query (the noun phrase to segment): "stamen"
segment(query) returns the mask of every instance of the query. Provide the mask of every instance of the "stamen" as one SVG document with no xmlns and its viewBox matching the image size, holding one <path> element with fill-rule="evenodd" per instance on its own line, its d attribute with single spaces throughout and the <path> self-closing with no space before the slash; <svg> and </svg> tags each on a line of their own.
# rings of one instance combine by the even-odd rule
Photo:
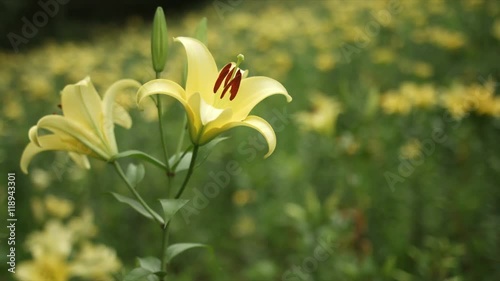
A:
<svg viewBox="0 0 500 281">
<path fill-rule="evenodd" d="M 231 68 L 231 63 L 229 63 L 222 69 L 219 75 L 214 86 L 213 92 L 216 93 L 220 87 L 224 78 L 227 78 L 228 73 Z"/>
<path fill-rule="evenodd" d="M 226 78 L 224 82 L 224 86 L 226 87 L 230 81 L 231 80 L 235 77 L 233 77 L 234 75 L 236 69 L 237 69 L 235 66 L 234 69 L 233 67 L 231 71 L 226 77 Z"/>
<path fill-rule="evenodd" d="M 231 84 L 231 91 L 230 101 L 231 101 L 235 98 L 237 94 L 241 83 L 242 77 L 241 71 L 238 71 L 234 79 Z"/>
<path fill-rule="evenodd" d="M 239 68 L 239 65 L 244 61 L 244 57 L 241 53 L 237 57 L 237 63 L 230 63 L 225 66 L 221 71 L 218 77 L 214 86 L 214 94 L 218 91 L 224 79 L 224 88 L 220 97 L 220 99 L 223 99 L 227 91 L 230 91 L 231 94 L 229 98 L 231 102 L 236 96 L 238 92 L 241 83 L 242 77 L 242 72 Z"/>
</svg>

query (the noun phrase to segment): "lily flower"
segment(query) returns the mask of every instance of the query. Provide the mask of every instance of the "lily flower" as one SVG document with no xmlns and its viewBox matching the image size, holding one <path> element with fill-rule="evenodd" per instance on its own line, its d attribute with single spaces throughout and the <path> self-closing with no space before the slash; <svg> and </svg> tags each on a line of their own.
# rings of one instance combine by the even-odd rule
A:
<svg viewBox="0 0 500 281">
<path fill-rule="evenodd" d="M 229 63 L 219 71 L 213 57 L 205 45 L 196 39 L 185 37 L 179 37 L 174 39 L 185 47 L 187 57 L 187 75 L 185 89 L 175 82 L 167 79 L 156 79 L 145 84 L 138 90 L 137 101 L 139 105 L 149 96 L 156 94 L 161 94 L 173 97 L 181 103 L 187 112 L 189 133 L 192 141 L 195 145 L 204 145 L 226 130 L 239 126 L 245 126 L 253 128 L 263 135 L 268 145 L 268 151 L 265 157 L 271 155 L 276 145 L 276 137 L 272 126 L 260 117 L 248 114 L 260 102 L 271 95 L 278 94 L 284 95 L 289 103 L 292 99 L 282 84 L 275 80 L 267 77 L 259 76 L 247 78 L 248 71 L 242 71 L 238 66 L 243 60 L 243 56 L 239 54 L 237 63 Z"/>
<path fill-rule="evenodd" d="M 67 151 L 72 159 L 80 166 L 89 169 L 90 165 L 87 156 L 107 161 L 118 153 L 114 132 L 115 123 L 127 129 L 131 127 L 132 121 L 126 110 L 115 102 L 115 96 L 121 89 L 132 87 L 138 88 L 142 85 L 135 80 L 127 79 L 117 81 L 106 91 L 102 100 L 88 76 L 78 83 L 66 86 L 61 93 L 61 107 L 63 115 L 51 115 L 43 117 L 29 131 L 30 142 L 26 147 L 22 155 L 20 165 L 23 172 L 28 174 L 28 166 L 34 156 L 41 152 L 50 150 Z M 52 134 L 39 135 L 39 129 L 49 130 Z"/>
</svg>

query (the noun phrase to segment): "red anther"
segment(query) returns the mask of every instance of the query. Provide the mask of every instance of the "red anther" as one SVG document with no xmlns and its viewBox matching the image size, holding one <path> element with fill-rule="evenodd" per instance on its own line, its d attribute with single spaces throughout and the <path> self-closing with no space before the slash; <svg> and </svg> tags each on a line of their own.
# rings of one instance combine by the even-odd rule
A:
<svg viewBox="0 0 500 281">
<path fill-rule="evenodd" d="M 220 97 L 221 100 L 223 98 L 225 94 L 228 90 L 229 89 L 232 82 L 229 84 L 230 85 L 225 86 L 223 91 Z"/>
<path fill-rule="evenodd" d="M 222 69 L 215 83 L 213 90 L 214 93 L 216 93 L 220 87 L 221 84 L 225 77 L 226 78 L 228 74 L 228 73 L 231 68 L 231 63 L 229 63 Z"/>
<path fill-rule="evenodd" d="M 231 91 L 230 101 L 231 101 L 235 98 L 237 94 L 241 83 L 242 77 L 241 71 L 238 71 L 235 77 L 231 82 L 231 88 L 230 93 Z"/>
<path fill-rule="evenodd" d="M 227 86 L 230 82 L 230 81 L 232 78 L 234 74 L 236 68 L 233 68 L 230 72 L 226 77 L 226 78 L 224 82 L 224 86 L 227 87 Z"/>
</svg>

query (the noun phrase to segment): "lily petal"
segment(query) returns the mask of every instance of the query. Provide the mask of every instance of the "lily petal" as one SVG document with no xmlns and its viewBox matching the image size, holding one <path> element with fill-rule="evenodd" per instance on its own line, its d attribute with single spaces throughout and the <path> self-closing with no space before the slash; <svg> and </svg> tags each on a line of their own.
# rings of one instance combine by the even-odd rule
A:
<svg viewBox="0 0 500 281">
<path fill-rule="evenodd" d="M 292 102 L 292 97 L 288 93 L 284 86 L 279 82 L 271 78 L 259 76 L 242 79 L 238 94 L 234 100 L 229 102 L 234 104 L 230 106 L 235 109 L 234 111 L 234 116 L 235 120 L 241 120 L 245 119 L 254 107 L 264 99 L 275 94 L 280 94 L 285 96 L 288 102 Z"/>
<path fill-rule="evenodd" d="M 66 86 L 63 90 L 61 98 L 62 100 L 62 105 L 63 115 L 67 118 L 79 123 L 80 127 L 84 127 L 88 130 L 93 130 L 95 135 L 102 136 L 100 121 L 103 118 L 101 108 L 101 100 L 89 77 L 87 77 L 76 84 Z"/>
<path fill-rule="evenodd" d="M 68 152 L 69 155 L 72 160 L 80 167 L 86 169 L 90 169 L 90 164 L 87 156 L 78 153 L 72 152 Z"/>
<path fill-rule="evenodd" d="M 105 93 L 103 99 L 103 111 L 106 118 L 112 118 L 113 122 L 127 129 L 131 127 L 132 123 L 131 119 L 128 113 L 124 108 L 115 103 L 115 99 L 117 94 L 121 91 L 127 88 L 135 88 L 139 89 L 142 85 L 140 83 L 134 80 L 130 79 L 124 79 L 118 81 L 111 85 Z"/>
<path fill-rule="evenodd" d="M 78 149 L 76 143 L 67 142 L 62 140 L 59 136 L 55 135 L 47 135 L 38 137 L 38 140 L 41 147 L 31 142 L 27 145 L 22 154 L 20 164 L 21 170 L 26 174 L 28 174 L 28 167 L 33 157 L 39 153 L 44 151 L 53 150 L 57 150 L 74 151 Z"/>
<path fill-rule="evenodd" d="M 184 90 L 180 85 L 173 81 L 165 79 L 157 79 L 149 81 L 140 87 L 137 93 L 137 98 L 136 100 L 138 105 L 142 110 L 142 103 L 145 98 L 157 94 L 161 94 L 173 97 L 181 103 L 184 107 L 188 107 L 187 102 L 186 94 Z"/>
<path fill-rule="evenodd" d="M 106 141 L 112 151 L 119 151 L 116 145 L 116 141 L 114 133 L 114 122 L 128 129 L 132 126 L 132 121 L 130 116 L 126 110 L 125 110 L 115 102 L 116 95 L 121 91 L 127 88 L 138 88 L 142 85 L 140 83 L 134 80 L 130 79 L 124 79 L 116 82 L 111 85 L 105 93 L 103 98 L 102 107 L 103 116 L 102 131 L 104 132 Z"/>
<path fill-rule="evenodd" d="M 186 85 L 186 93 L 189 95 L 199 92 L 204 100 L 211 100 L 213 97 L 213 87 L 218 75 L 218 70 L 214 59 L 207 47 L 197 39 L 185 37 L 178 37 L 173 40 L 182 43 L 186 51 L 188 65 Z"/>
<path fill-rule="evenodd" d="M 251 115 L 244 120 L 240 122 L 233 122 L 228 124 L 221 128 L 221 132 L 238 126 L 244 126 L 252 128 L 258 131 L 265 139 L 268 145 L 268 151 L 264 157 L 265 158 L 269 157 L 274 151 L 276 146 L 276 136 L 274 131 L 271 125 L 266 121 L 262 118 L 257 116 Z"/>
<path fill-rule="evenodd" d="M 137 96 L 137 103 L 140 109 L 142 108 L 142 104 L 145 99 L 150 96 L 157 94 L 161 94 L 169 96 L 174 98 L 182 104 L 186 111 L 190 120 L 191 121 L 195 121 L 195 115 L 191 107 L 186 98 L 186 93 L 182 87 L 176 83 L 170 80 L 164 79 L 157 79 L 148 82 L 141 87 L 138 91 Z"/>
<path fill-rule="evenodd" d="M 56 115 L 49 115 L 51 116 L 46 116 L 40 119 L 37 125 L 38 129 L 46 129 L 57 135 L 61 138 L 78 140 L 77 141 L 81 144 L 78 149 L 78 152 L 85 154 L 91 154 L 93 151 L 98 156 L 106 160 L 118 152 L 116 151 L 110 151 L 108 147 L 104 146 L 102 140 L 100 139 L 94 134 L 86 129 L 81 127 L 79 123 L 74 122 L 62 116 Z M 37 137 L 38 141 L 39 141 L 41 137 Z M 40 142 L 41 146 L 45 146 Z"/>
</svg>

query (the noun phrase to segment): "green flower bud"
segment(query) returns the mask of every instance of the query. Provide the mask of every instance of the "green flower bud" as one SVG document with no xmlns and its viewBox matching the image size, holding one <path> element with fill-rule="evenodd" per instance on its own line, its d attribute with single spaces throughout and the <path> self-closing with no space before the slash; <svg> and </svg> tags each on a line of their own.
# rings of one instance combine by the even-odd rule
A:
<svg viewBox="0 0 500 281">
<path fill-rule="evenodd" d="M 168 39 L 167 26 L 164 12 L 162 8 L 158 7 L 156 11 L 154 16 L 152 33 L 151 40 L 151 49 L 153 68 L 156 73 L 162 72 L 166 63 L 168 50 Z"/>
<path fill-rule="evenodd" d="M 207 46 L 208 39 L 207 28 L 208 30 L 207 23 L 207 19 L 205 16 L 199 23 L 196 29 L 195 34 L 195 38 L 202 42 L 203 44 Z"/>
</svg>

